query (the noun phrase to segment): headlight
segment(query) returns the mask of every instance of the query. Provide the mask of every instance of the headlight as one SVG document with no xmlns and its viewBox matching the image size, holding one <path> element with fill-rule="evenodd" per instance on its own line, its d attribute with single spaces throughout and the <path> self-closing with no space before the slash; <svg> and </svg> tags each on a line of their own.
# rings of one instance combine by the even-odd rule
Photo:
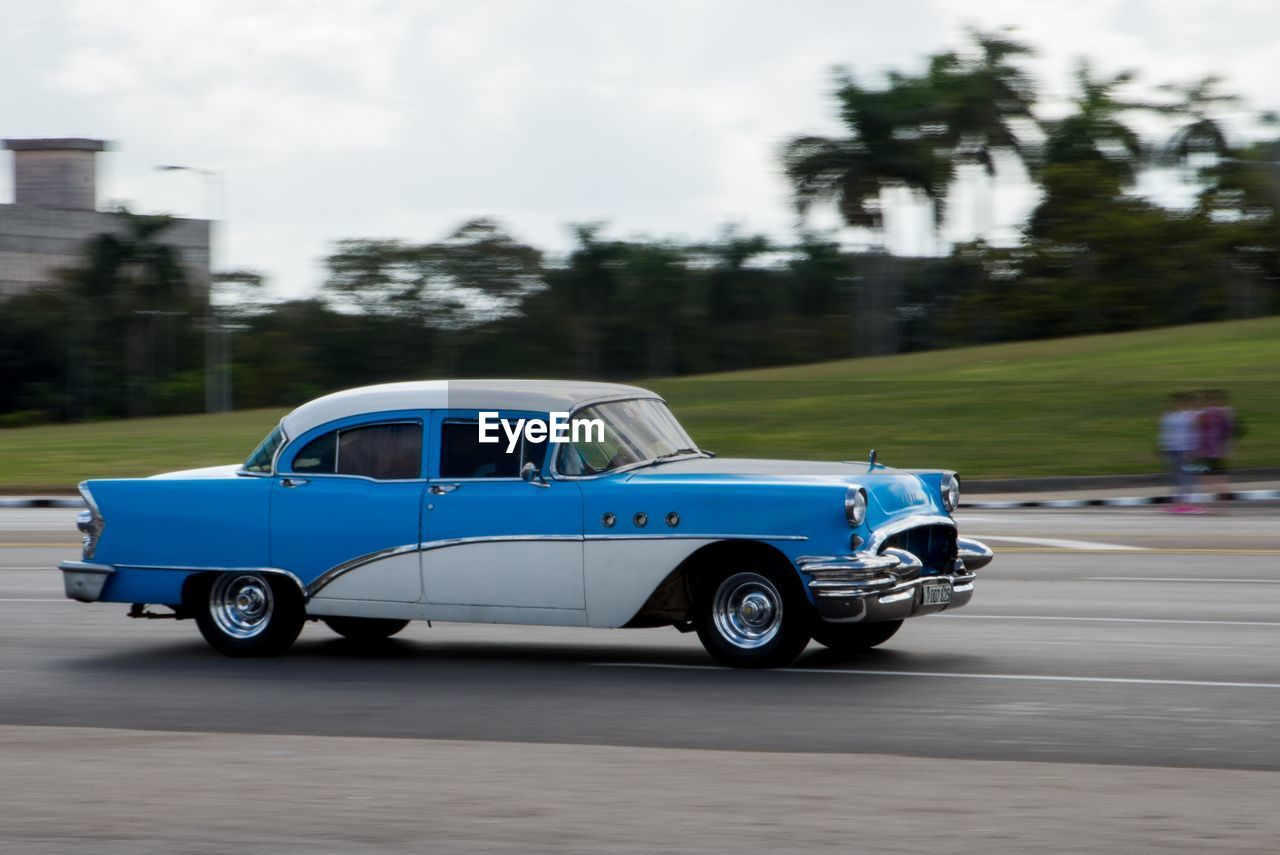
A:
<svg viewBox="0 0 1280 855">
<path fill-rule="evenodd" d="M 867 496 L 863 487 L 853 486 L 848 489 L 845 499 L 845 512 L 850 526 L 855 528 L 861 525 L 865 518 L 867 507 Z"/>
<path fill-rule="evenodd" d="M 953 512 L 958 506 L 960 498 L 960 485 L 957 477 L 953 474 L 945 477 L 942 482 L 941 488 L 943 503 L 948 512 Z"/>
</svg>

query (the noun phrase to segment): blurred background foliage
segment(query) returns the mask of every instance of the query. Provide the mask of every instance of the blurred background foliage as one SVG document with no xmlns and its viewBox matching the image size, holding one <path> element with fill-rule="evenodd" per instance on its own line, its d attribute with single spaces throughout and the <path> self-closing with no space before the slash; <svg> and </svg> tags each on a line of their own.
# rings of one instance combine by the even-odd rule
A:
<svg viewBox="0 0 1280 855">
<path fill-rule="evenodd" d="M 559 258 L 514 239 L 497 220 L 477 219 L 423 242 L 356 237 L 334 245 L 314 298 L 272 302 L 251 270 L 214 275 L 213 308 L 196 299 L 162 240 L 167 218 L 132 216 L 128 235 L 99 237 L 86 247 L 82 263 L 49 287 L 0 302 L 0 426 L 130 416 L 190 413 L 202 409 L 209 330 L 229 334 L 236 407 L 289 406 L 330 390 L 382 381 L 439 376 L 552 376 L 613 379 L 675 376 L 1270 315 L 1280 311 L 1280 141 L 1233 141 L 1220 117 L 1238 106 L 1217 78 L 1161 87 L 1151 101 L 1133 99 L 1135 72 L 1104 76 L 1082 61 L 1066 114 L 1044 119 L 1035 83 L 1018 64 L 1032 49 L 1003 32 L 970 32 L 963 49 L 932 55 L 919 72 L 892 72 L 875 87 L 838 72 L 832 100 L 844 132 L 838 137 L 798 136 L 781 146 L 780 163 L 791 185 L 798 218 L 795 239 L 783 245 L 727 226 L 716 240 L 699 243 L 613 238 L 601 223 L 573 225 L 573 249 Z M 804 216 L 817 206 L 833 206 L 843 221 L 881 243 L 887 194 L 904 189 L 929 202 L 941 230 L 960 174 L 986 181 L 1005 169 L 1024 170 L 1041 194 L 1016 246 L 959 243 L 937 257 L 903 258 L 876 251 L 849 251 L 836 235 L 809 229 Z M 1166 207 L 1134 191 L 1143 173 L 1171 169 L 1196 193 L 1190 207 Z M 1177 125 L 1169 139 L 1144 137 L 1134 119 L 1149 112 Z"/>
</svg>

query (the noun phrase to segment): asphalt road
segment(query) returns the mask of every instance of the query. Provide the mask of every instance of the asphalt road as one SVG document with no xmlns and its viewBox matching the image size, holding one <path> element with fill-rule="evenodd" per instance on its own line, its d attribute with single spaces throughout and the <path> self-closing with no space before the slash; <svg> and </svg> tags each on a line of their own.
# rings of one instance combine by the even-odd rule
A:
<svg viewBox="0 0 1280 855">
<path fill-rule="evenodd" d="M 842 846 L 854 804 L 888 818 L 877 827 L 880 851 L 1024 851 L 1028 846 L 1061 851 L 1091 851 L 1090 841 L 1117 851 L 1274 851 L 1280 749 L 1280 510 L 1234 507 L 1221 514 L 1180 518 L 1153 509 L 969 512 L 960 526 L 998 551 L 966 609 L 910 622 L 884 648 L 841 662 L 814 644 L 793 667 L 767 673 L 713 668 L 695 639 L 669 630 L 610 631 L 418 624 L 384 645 L 360 649 L 311 624 L 290 654 L 274 661 L 228 660 L 208 650 L 190 622 L 127 620 L 124 606 L 64 601 L 55 562 L 77 553 L 69 511 L 0 511 L 0 760 L 20 764 L 52 794 L 99 794 L 117 775 L 142 790 L 187 769 L 192 787 L 237 780 L 244 786 L 205 794 L 211 806 L 256 818 L 264 798 L 303 815 L 323 803 L 295 793 L 290 782 L 317 776 L 376 804 L 418 786 L 421 811 L 452 828 L 445 849 L 686 851 L 699 829 L 703 851 L 771 850 L 800 838 L 814 848 Z M 366 811 L 335 836 L 273 826 L 264 817 L 200 832 L 204 814 L 168 787 L 170 812 L 188 819 L 147 838 L 136 826 L 99 833 L 82 804 L 49 811 L 60 829 L 46 838 L 30 815 L 44 790 L 0 775 L 0 845 L 8 809 L 19 851 L 106 851 L 164 839 L 164 848 L 217 851 L 242 831 L 268 851 L 402 851 L 424 830 L 396 810 L 372 821 Z M 612 835 L 608 832 L 668 809 L 660 825 L 685 837 Z M 723 838 L 725 816 L 759 827 L 756 836 Z M 737 818 L 734 794 L 753 800 L 754 812 Z M 595 823 L 568 806 L 597 803 Z M 103 817 L 111 802 L 89 799 Z M 377 756 L 375 771 L 354 767 Z"/>
</svg>

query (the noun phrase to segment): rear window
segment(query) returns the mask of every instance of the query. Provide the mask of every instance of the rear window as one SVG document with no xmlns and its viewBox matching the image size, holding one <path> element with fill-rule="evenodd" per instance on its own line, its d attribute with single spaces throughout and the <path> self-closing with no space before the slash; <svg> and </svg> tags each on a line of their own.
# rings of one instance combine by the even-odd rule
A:
<svg viewBox="0 0 1280 855">
<path fill-rule="evenodd" d="M 381 480 L 402 480 L 417 479 L 421 476 L 422 426 L 416 423 L 393 423 L 361 426 L 333 431 L 311 441 L 294 456 L 291 471 L 302 474 L 328 474 L 355 475 Z"/>
</svg>

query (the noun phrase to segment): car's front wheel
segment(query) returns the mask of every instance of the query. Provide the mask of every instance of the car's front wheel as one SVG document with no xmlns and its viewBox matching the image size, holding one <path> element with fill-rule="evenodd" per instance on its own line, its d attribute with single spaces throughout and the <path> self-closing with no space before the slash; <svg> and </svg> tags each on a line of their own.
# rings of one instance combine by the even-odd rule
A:
<svg viewBox="0 0 1280 855">
<path fill-rule="evenodd" d="M 301 595 L 291 581 L 282 577 L 250 572 L 224 572 L 205 580 L 196 588 L 194 599 L 196 622 L 205 640 L 216 650 L 230 656 L 275 656 L 285 651 L 299 636 L 305 617 Z"/>
<path fill-rule="evenodd" d="M 389 638 L 404 629 L 409 624 L 407 620 L 331 616 L 323 619 L 324 623 L 333 631 L 350 640 L 360 642 L 371 642 Z"/>
<path fill-rule="evenodd" d="M 698 635 L 707 651 L 720 663 L 734 667 L 751 668 L 777 667 L 788 663 L 801 653 L 810 640 L 807 607 L 794 576 L 762 568 L 725 572 L 704 580 L 696 591 L 695 622 Z"/>
<path fill-rule="evenodd" d="M 903 624 L 902 620 L 865 624 L 841 624 L 819 623 L 812 628 L 813 639 L 839 654 L 855 654 L 869 649 L 883 643 L 893 636 Z"/>
</svg>

